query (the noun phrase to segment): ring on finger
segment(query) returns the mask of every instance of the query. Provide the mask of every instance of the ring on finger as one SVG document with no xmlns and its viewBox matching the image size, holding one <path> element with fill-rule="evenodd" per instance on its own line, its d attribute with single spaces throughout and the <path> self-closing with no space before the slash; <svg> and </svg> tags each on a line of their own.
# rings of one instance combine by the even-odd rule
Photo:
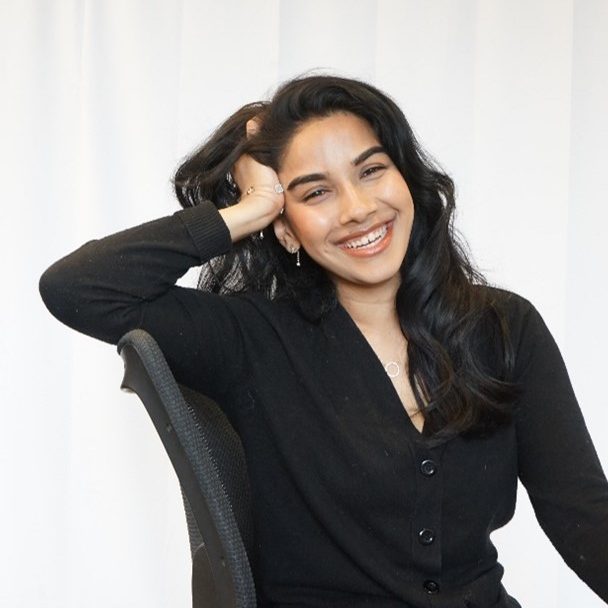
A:
<svg viewBox="0 0 608 608">
<path fill-rule="evenodd" d="M 283 193 L 284 191 L 283 186 L 279 183 L 278 183 L 274 185 L 274 191 L 278 194 Z M 246 195 L 249 195 L 255 192 L 255 190 L 254 186 L 250 186 L 246 191 Z"/>
</svg>

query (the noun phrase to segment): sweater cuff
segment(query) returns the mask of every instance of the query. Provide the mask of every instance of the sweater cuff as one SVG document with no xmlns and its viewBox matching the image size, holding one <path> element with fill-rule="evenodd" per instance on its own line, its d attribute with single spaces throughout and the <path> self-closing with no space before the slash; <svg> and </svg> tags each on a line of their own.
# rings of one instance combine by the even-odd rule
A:
<svg viewBox="0 0 608 608">
<path fill-rule="evenodd" d="M 214 257 L 227 253 L 232 248 L 232 242 L 229 230 L 220 213 L 213 203 L 205 201 L 198 205 L 180 210 L 175 213 L 184 224 L 199 254 L 201 263 Z"/>
</svg>

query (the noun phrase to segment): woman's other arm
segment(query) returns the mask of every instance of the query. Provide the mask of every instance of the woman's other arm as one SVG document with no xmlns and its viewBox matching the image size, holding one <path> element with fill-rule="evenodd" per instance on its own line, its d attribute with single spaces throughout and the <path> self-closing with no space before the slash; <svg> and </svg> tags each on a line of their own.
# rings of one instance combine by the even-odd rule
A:
<svg viewBox="0 0 608 608">
<path fill-rule="evenodd" d="M 523 386 L 524 392 L 520 400 L 517 416 L 519 475 L 529 495 L 539 523 L 564 560 L 603 600 L 608 601 L 608 484 L 572 388 L 566 368 L 556 343 L 540 315 L 532 305 L 526 302 L 528 309 L 523 320 L 518 349 L 517 375 Z"/>
</svg>

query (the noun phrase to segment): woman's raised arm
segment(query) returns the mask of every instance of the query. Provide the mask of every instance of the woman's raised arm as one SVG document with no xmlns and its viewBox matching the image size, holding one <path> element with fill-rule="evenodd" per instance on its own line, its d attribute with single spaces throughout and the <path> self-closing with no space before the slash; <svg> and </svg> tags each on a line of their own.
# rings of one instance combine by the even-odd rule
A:
<svg viewBox="0 0 608 608">
<path fill-rule="evenodd" d="M 229 250 L 231 246 L 229 230 L 215 207 L 209 202 L 85 244 L 47 269 L 40 279 L 40 293 L 49 311 L 59 320 L 75 330 L 107 342 L 116 343 L 124 333 L 135 328 L 145 329 L 158 341 L 178 380 L 193 386 L 195 361 L 213 371 L 224 352 L 222 344 L 231 345 L 233 362 L 227 369 L 237 369 L 240 350 L 238 331 L 222 299 L 212 294 L 176 286 L 176 282 L 187 270 Z M 221 392 L 219 378 L 217 386 L 197 386 L 211 392 Z"/>
<path fill-rule="evenodd" d="M 207 202 L 85 244 L 47 269 L 40 279 L 40 292 L 47 307 L 56 318 L 76 330 L 107 342 L 116 343 L 124 333 L 135 328 L 145 328 L 159 343 L 179 379 L 193 387 L 192 380 L 199 377 L 192 364 L 195 360 L 218 373 L 218 380 L 233 381 L 228 376 L 238 372 L 240 352 L 240 333 L 235 320 L 234 299 L 176 286 L 176 282 L 186 271 L 230 250 L 232 243 L 267 226 L 279 213 L 284 203 L 283 194 L 275 189 L 278 179 L 273 170 L 244 155 L 235 163 L 234 174 L 245 192 L 253 185 L 253 191 L 233 206 L 219 210 L 211 203 Z"/>
</svg>

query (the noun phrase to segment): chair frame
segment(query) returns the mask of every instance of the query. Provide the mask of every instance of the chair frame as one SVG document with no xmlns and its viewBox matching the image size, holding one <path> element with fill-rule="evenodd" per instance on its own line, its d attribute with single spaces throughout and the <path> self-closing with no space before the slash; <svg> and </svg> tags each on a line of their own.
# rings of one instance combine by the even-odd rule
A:
<svg viewBox="0 0 608 608">
<path fill-rule="evenodd" d="M 215 403 L 208 398 L 178 385 L 157 343 L 147 332 L 137 328 L 125 334 L 118 343 L 117 349 L 125 364 L 125 370 L 121 388 L 129 392 L 135 392 L 141 399 L 155 427 L 180 481 L 188 525 L 192 555 L 192 586 L 193 608 L 252 608 L 256 606 L 256 596 L 253 576 L 243 538 L 225 486 L 225 481 L 208 441 L 210 430 L 202 425 L 195 401 L 196 396 L 208 406 Z"/>
</svg>

